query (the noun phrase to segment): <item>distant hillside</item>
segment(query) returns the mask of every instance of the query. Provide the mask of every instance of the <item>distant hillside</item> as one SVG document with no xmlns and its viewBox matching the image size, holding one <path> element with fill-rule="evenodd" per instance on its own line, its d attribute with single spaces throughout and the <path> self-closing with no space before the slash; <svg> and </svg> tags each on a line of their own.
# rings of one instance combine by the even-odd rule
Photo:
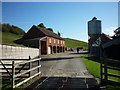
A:
<svg viewBox="0 0 120 90">
<path fill-rule="evenodd" d="M 88 43 L 82 41 L 69 38 L 64 38 L 64 39 L 66 42 L 66 47 L 83 47 L 86 51 L 88 48 Z"/>
<path fill-rule="evenodd" d="M 3 34 L 0 34 L 0 36 L 2 39 L 2 44 L 16 45 L 19 45 L 13 42 L 13 41 L 21 38 L 25 33 L 25 31 L 18 27 L 13 25 L 8 24 L 0 24 L 1 25 L 2 25 L 2 30 L 0 32 L 1 33 Z M 21 45 L 20 44 L 20 46 L 21 46 Z"/>
</svg>

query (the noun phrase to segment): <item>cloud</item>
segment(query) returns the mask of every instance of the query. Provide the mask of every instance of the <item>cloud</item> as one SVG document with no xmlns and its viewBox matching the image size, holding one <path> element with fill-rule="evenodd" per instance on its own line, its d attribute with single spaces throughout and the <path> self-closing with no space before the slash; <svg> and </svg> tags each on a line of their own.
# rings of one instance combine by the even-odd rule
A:
<svg viewBox="0 0 120 90">
<path fill-rule="evenodd" d="M 114 34 L 114 30 L 118 28 L 116 27 L 108 27 L 110 28 L 106 28 L 103 32 L 108 35 L 113 36 Z"/>
</svg>

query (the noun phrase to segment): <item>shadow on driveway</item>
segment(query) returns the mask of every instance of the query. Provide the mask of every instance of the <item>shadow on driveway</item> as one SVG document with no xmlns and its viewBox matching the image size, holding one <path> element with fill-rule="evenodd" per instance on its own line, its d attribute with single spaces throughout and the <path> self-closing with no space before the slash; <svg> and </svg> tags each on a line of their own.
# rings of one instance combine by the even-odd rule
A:
<svg viewBox="0 0 120 90">
<path fill-rule="evenodd" d="M 49 61 L 62 60 L 69 60 L 79 58 L 81 57 L 60 57 L 58 58 L 44 58 L 40 60 L 43 61 Z"/>
<path fill-rule="evenodd" d="M 54 55 L 52 58 L 47 56 L 47 54 L 43 59 L 42 57 L 41 61 L 49 61 L 62 60 L 68 60 L 80 58 L 80 55 L 83 54 L 87 55 L 89 53 L 87 52 L 79 52 L 81 53 L 69 52 L 71 53 L 67 53 L 65 57 L 61 57 L 61 55 L 59 56 L 58 54 L 58 57 L 54 57 Z M 53 55 L 48 55 L 51 56 Z M 64 53 L 63 55 L 65 55 Z M 72 55 L 74 56 L 71 56 Z M 76 57 L 76 55 L 77 55 L 77 56 Z"/>
</svg>

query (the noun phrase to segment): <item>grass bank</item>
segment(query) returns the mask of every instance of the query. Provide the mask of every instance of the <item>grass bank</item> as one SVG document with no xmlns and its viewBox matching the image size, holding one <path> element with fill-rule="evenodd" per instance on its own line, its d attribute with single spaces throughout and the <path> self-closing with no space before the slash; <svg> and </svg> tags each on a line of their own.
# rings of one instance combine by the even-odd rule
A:
<svg viewBox="0 0 120 90">
<path fill-rule="evenodd" d="M 83 56 L 82 55 L 82 59 L 86 66 L 86 67 L 88 70 L 93 76 L 98 78 L 99 76 L 100 78 L 100 63 L 98 63 L 99 59 L 100 58 L 95 57 Z"/>
<path fill-rule="evenodd" d="M 13 89 L 11 87 L 12 81 L 9 79 L 4 78 L 0 78 L 1 84 L 0 82 L 0 87 L 2 87 L 2 90 L 11 89 Z M 27 82 L 16 88 L 13 90 L 20 90 L 24 89 L 34 82 L 38 80 L 40 77 L 36 76 L 38 77 L 35 77 L 31 79 Z M 16 82 L 16 84 L 20 82 L 21 81 L 23 80 L 20 80 Z"/>
<path fill-rule="evenodd" d="M 100 59 L 96 57 L 87 56 L 83 56 L 81 57 L 86 66 L 86 67 L 88 70 L 94 77 L 99 78 L 100 78 Z M 107 90 L 120 90 L 120 86 L 116 85 L 107 85 L 106 88 L 107 86 Z M 108 69 L 108 73 L 116 75 L 120 75 L 120 71 L 116 70 L 114 70 Z M 108 77 L 109 80 L 118 81 L 120 82 L 120 78 L 110 77 Z M 109 65 L 118 66 L 118 63 L 112 63 L 110 62 L 108 63 Z"/>
</svg>

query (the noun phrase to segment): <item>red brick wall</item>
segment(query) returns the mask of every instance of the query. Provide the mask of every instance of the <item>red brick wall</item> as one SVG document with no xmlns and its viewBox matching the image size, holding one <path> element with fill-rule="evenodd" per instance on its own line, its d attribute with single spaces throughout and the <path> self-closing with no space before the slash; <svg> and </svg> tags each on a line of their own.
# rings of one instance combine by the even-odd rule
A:
<svg viewBox="0 0 120 90">
<path fill-rule="evenodd" d="M 47 42 L 46 45 L 46 49 L 48 52 L 48 46 L 51 46 L 52 48 L 52 53 L 55 53 L 53 50 L 54 45 L 56 48 L 56 52 L 64 52 L 65 50 L 65 41 L 63 40 L 58 39 L 51 37 L 47 37 L 46 42 Z M 63 50 L 58 50 L 59 49 L 57 48 L 61 49 Z M 60 48 L 60 47 L 61 47 L 62 48 Z"/>
<path fill-rule="evenodd" d="M 47 37 L 47 44 L 48 46 L 51 45 L 51 46 L 59 46 L 59 47 L 65 47 L 65 41 L 63 40 L 56 39 L 52 37 Z M 50 39 L 52 39 L 50 40 Z M 51 41 L 51 42 L 50 42 Z"/>
</svg>

